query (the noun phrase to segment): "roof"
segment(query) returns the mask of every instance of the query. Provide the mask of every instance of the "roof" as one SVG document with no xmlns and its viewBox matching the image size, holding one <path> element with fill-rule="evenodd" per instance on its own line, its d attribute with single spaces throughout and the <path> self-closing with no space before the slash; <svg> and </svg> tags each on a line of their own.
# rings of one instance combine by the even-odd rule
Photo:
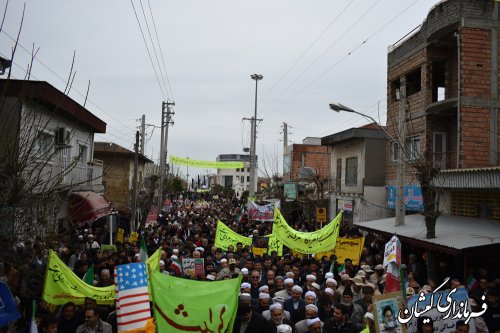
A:
<svg viewBox="0 0 500 333">
<path fill-rule="evenodd" d="M 2 79 L 0 82 L 0 89 L 2 92 L 2 96 L 13 97 L 22 97 L 27 98 L 56 111 L 63 113 L 68 117 L 74 120 L 80 125 L 90 127 L 96 133 L 106 133 L 106 123 L 75 101 L 63 93 L 47 82 L 41 81 Z"/>
<path fill-rule="evenodd" d="M 385 139 L 385 135 L 380 126 L 376 124 L 372 123 L 357 128 L 353 128 L 345 130 L 344 131 L 329 135 L 321 138 L 321 145 L 332 145 L 340 143 L 345 141 L 350 140 L 361 138 L 368 139 Z"/>
<path fill-rule="evenodd" d="M 120 154 L 129 156 L 133 157 L 134 153 L 133 151 L 111 142 L 95 142 L 94 145 L 94 155 L 95 153 L 108 154 Z M 139 153 L 139 158 L 143 160 L 148 163 L 154 163 L 154 162 L 145 156 Z"/>
<path fill-rule="evenodd" d="M 426 229 L 423 215 L 417 214 L 405 216 L 405 225 L 395 227 L 395 218 L 391 218 L 364 222 L 355 223 L 356 227 L 377 232 L 381 232 L 401 237 L 403 242 L 422 247 L 430 248 L 447 253 L 453 254 L 457 254 L 461 252 L 465 249 L 496 244 L 500 244 L 500 221 L 467 217 L 446 215 L 442 215 L 437 219 L 436 228 L 436 238 L 432 239 L 426 239 Z"/>
</svg>

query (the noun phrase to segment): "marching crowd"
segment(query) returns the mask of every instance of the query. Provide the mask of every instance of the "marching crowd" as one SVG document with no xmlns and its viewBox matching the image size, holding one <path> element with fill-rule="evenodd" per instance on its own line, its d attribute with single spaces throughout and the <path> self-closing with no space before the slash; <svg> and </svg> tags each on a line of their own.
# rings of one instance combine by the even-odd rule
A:
<svg viewBox="0 0 500 333">
<path fill-rule="evenodd" d="M 370 332 L 376 332 L 373 297 L 384 292 L 386 273 L 383 266 L 384 245 L 387 240 L 380 236 L 367 235 L 358 265 L 353 265 L 353 259 L 347 258 L 341 262 L 334 256 L 318 258 L 311 256 L 297 257 L 285 247 L 281 257 L 275 252 L 259 256 L 253 254 L 252 249 L 240 243 L 223 250 L 214 246 L 217 221 L 221 221 L 240 235 L 251 237 L 269 235 L 272 231 L 272 223 L 250 221 L 242 215 L 243 202 L 236 198 L 215 197 L 208 193 L 185 192 L 170 195 L 171 206 L 160 213 L 157 222 L 140 228 L 150 254 L 161 248 L 160 271 L 165 274 L 208 281 L 228 279 L 242 276 L 238 309 L 232 332 L 288 332 L 302 333 L 309 332 L 360 332 L 367 327 Z M 139 261 L 139 243 L 129 244 L 126 239 L 116 245 L 116 249 L 106 248 L 103 243 L 106 238 L 106 230 L 88 226 L 71 237 L 46 244 L 41 241 L 17 244 L 14 250 L 16 261 L 3 261 L 1 279 L 6 282 L 16 300 L 23 318 L 0 330 L 0 332 L 28 332 L 32 298 L 38 299 L 36 315 L 38 331 L 48 333 L 61 332 L 65 333 L 116 332 L 116 315 L 113 306 L 101 306 L 91 299 L 86 299 L 82 306 L 69 302 L 58 308 L 44 302 L 41 297 L 48 248 L 56 251 L 61 259 L 82 279 L 92 265 L 95 273 L 93 285 L 101 287 L 114 285 L 112 273 L 116 265 Z M 488 310 L 474 321 L 475 332 L 500 332 L 500 308 L 498 301 L 500 290 L 500 274 L 481 268 L 471 273 L 466 282 L 454 278 L 448 287 L 466 286 L 473 311 L 479 310 L 483 302 L 487 302 Z M 403 259 L 407 295 L 432 292 L 439 283 L 426 278 L 426 268 L 421 256 L 410 254 Z M 185 275 L 176 263 L 183 258 L 204 258 L 204 274 Z M 378 318 L 380 332 L 401 332 L 400 324 L 394 319 L 398 316 L 390 308 L 382 310 L 383 318 Z M 417 332 L 433 332 L 433 319 L 423 316 L 418 319 Z M 295 230 L 312 231 L 318 227 L 299 219 L 290 223 Z M 362 237 L 357 229 L 345 227 L 340 232 L 343 237 Z M 456 322 L 455 332 L 469 332 L 470 326 L 462 320 Z"/>
</svg>

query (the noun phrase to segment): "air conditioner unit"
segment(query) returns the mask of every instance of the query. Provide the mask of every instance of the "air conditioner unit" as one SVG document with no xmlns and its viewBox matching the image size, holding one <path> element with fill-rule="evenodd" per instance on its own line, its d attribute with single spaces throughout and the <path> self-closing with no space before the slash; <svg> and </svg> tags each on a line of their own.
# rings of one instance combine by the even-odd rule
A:
<svg viewBox="0 0 500 333">
<path fill-rule="evenodd" d="M 67 128 L 63 127 L 59 127 L 58 129 L 57 127 L 56 138 L 56 144 L 59 145 L 65 146 L 69 145 L 70 141 L 70 132 Z"/>
</svg>

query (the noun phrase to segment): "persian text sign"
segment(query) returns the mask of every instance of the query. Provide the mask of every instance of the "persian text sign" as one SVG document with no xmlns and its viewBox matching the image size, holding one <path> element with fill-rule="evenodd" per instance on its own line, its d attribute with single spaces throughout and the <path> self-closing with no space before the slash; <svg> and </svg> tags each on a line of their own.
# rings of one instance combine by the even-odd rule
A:
<svg viewBox="0 0 500 333">
<path fill-rule="evenodd" d="M 337 262 L 344 263 L 345 259 L 348 258 L 352 260 L 353 265 L 359 265 L 360 258 L 364 244 L 364 237 L 356 238 L 342 238 L 338 237 L 334 251 L 337 258 Z"/>
<path fill-rule="evenodd" d="M 335 245 L 339 232 L 342 213 L 339 213 L 336 218 L 327 225 L 321 229 L 313 232 L 298 232 L 288 225 L 278 209 L 275 206 L 273 233 L 282 243 L 291 249 L 301 253 L 310 254 L 331 250 Z"/>
<path fill-rule="evenodd" d="M 78 305 L 83 304 L 86 297 L 96 300 L 98 304 L 114 304 L 115 300 L 115 286 L 103 287 L 96 287 L 88 285 L 82 280 L 68 267 L 62 262 L 54 251 L 50 250 L 48 260 L 43 292 L 43 299 L 50 304 L 61 305 L 71 301 Z"/>
<path fill-rule="evenodd" d="M 241 242 L 243 247 L 252 245 L 252 238 L 240 235 L 232 230 L 219 220 L 217 224 L 215 243 L 215 247 L 225 250 L 231 245 L 236 248 L 238 242 Z M 283 252 L 283 243 L 273 234 L 267 236 L 269 239 L 267 243 L 268 244 L 268 248 L 266 252 L 276 251 L 280 257 Z"/>
<path fill-rule="evenodd" d="M 182 260 L 182 264 L 183 272 L 188 275 L 195 276 L 204 276 L 204 258 L 183 258 Z"/>
<path fill-rule="evenodd" d="M 400 311 L 398 321 L 407 325 L 408 329 L 408 333 L 417 333 L 417 323 L 418 317 L 428 317 L 432 319 L 435 332 L 454 332 L 456 323 L 460 319 L 469 323 L 469 333 L 476 333 L 474 318 L 480 316 L 486 311 L 487 307 L 483 307 L 481 311 L 476 313 L 472 311 L 468 302 L 468 295 L 466 289 L 462 287 L 451 290 L 439 291 L 422 295 L 414 295 L 408 300 L 405 311 Z"/>
<path fill-rule="evenodd" d="M 238 305 L 238 293 L 240 288 L 242 276 L 232 279 L 210 282 L 185 279 L 167 275 L 158 272 L 153 275 L 152 290 L 153 288 L 155 316 L 158 332 L 230 332 L 233 325 Z"/>
<path fill-rule="evenodd" d="M 199 168 L 210 169 L 235 169 L 244 168 L 245 166 L 244 162 L 222 162 L 204 161 L 185 158 L 178 157 L 171 155 L 170 158 L 170 163 L 172 164 L 181 165 Z"/>
</svg>

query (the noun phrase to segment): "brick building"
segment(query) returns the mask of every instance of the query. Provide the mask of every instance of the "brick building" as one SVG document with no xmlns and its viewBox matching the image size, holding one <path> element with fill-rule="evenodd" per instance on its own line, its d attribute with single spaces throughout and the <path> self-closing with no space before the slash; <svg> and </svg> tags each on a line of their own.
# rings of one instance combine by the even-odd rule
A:
<svg viewBox="0 0 500 333">
<path fill-rule="evenodd" d="M 321 138 L 305 138 L 302 144 L 295 144 L 289 145 L 284 153 L 283 164 L 283 181 L 303 181 L 310 176 L 315 175 L 319 176 L 322 179 L 328 180 L 330 177 L 330 160 L 329 155 L 330 147 L 324 146 L 321 145 Z"/>
<path fill-rule="evenodd" d="M 121 211 L 130 211 L 131 207 L 131 192 L 133 184 L 134 162 L 134 152 L 131 151 L 114 143 L 106 142 L 95 142 L 94 147 L 94 155 L 103 161 L 104 166 L 103 179 L 103 183 L 105 190 L 105 195 L 108 200 L 113 203 L 115 208 Z M 139 154 L 138 165 L 138 190 L 144 189 L 144 173 L 146 163 L 154 163 L 143 155 Z"/>
<path fill-rule="evenodd" d="M 386 183 L 390 197 L 390 188 L 395 186 L 398 155 L 399 119 L 403 119 L 406 129 L 403 159 L 406 163 L 404 182 L 405 187 L 411 188 L 412 198 L 405 192 L 405 201 L 412 199 L 420 202 L 415 210 L 422 209 L 422 198 L 415 170 L 411 167 L 414 161 L 424 158 L 440 170 L 433 183 L 438 193 L 437 201 L 441 213 L 436 222 L 436 238 L 426 240 L 424 218 L 421 214 L 406 215 L 405 226 L 394 227 L 394 219 L 378 220 L 372 226 L 364 225 L 368 229 L 390 235 L 396 232 L 405 244 L 415 245 L 416 251 L 427 251 L 428 259 L 434 253 L 433 263 L 439 262 L 439 267 L 430 267 L 434 272 L 439 271 L 441 277 L 463 271 L 463 278 L 472 259 L 477 267 L 498 267 L 498 262 L 489 261 L 492 253 L 500 254 L 500 222 L 496 221 L 500 219 L 499 116 L 499 2 L 491 0 L 444 0 L 432 7 L 420 27 L 389 47 L 388 54 L 387 105 L 387 129 L 394 139 L 386 153 Z"/>
<path fill-rule="evenodd" d="M 498 72 L 499 53 L 498 34 L 499 24 L 498 1 L 447 0 L 441 2 L 432 8 L 420 29 L 410 36 L 389 48 L 388 61 L 388 131 L 396 137 L 401 106 L 401 83 L 406 80 L 406 155 L 407 165 L 423 156 L 425 149 L 430 150 L 434 165 L 442 170 L 435 184 L 440 187 L 446 203 L 441 206 L 446 214 L 500 219 L 500 195 L 498 190 L 499 156 Z M 393 143 L 387 153 L 387 184 L 394 185 L 396 181 L 397 144 Z M 405 185 L 416 184 L 414 170 L 407 166 Z M 483 182 L 472 182 L 479 177 Z"/>
</svg>

